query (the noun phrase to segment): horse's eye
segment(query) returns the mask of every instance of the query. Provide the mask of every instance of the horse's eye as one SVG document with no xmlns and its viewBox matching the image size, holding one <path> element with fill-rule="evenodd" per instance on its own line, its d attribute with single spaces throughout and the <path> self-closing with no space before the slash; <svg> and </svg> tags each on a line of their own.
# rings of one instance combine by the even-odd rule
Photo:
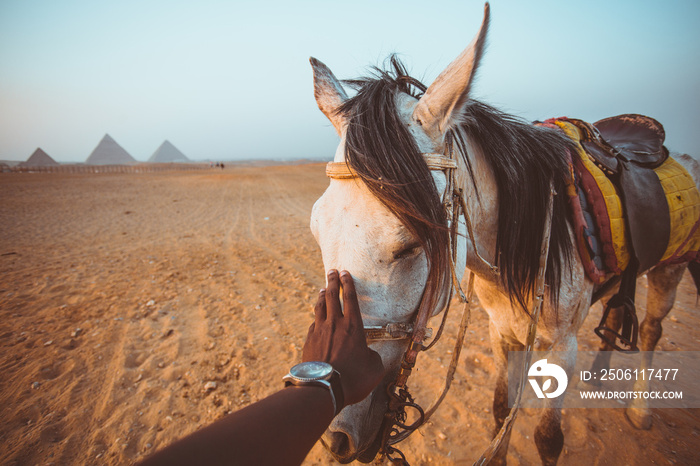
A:
<svg viewBox="0 0 700 466">
<path fill-rule="evenodd" d="M 393 254 L 393 259 L 398 260 L 413 256 L 420 252 L 421 247 L 420 243 L 411 243 Z"/>
</svg>

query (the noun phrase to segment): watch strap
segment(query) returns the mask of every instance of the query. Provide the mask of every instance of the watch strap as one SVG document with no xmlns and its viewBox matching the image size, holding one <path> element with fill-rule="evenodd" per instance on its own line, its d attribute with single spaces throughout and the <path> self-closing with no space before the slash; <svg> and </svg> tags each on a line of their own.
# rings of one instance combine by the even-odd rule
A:
<svg viewBox="0 0 700 466">
<path fill-rule="evenodd" d="M 335 415 L 339 414 L 340 410 L 342 410 L 345 405 L 344 394 L 341 381 L 341 376 L 339 372 L 334 369 L 331 377 L 329 381 L 334 400 L 334 406 L 340 407 L 335 411 Z"/>
<path fill-rule="evenodd" d="M 316 386 L 324 388 L 327 390 L 331 397 L 332 403 L 333 404 L 334 418 L 339 412 L 338 408 L 340 405 L 342 410 L 342 403 L 337 403 L 336 395 L 333 386 L 329 380 L 325 380 L 302 381 L 294 379 L 285 379 L 285 387 L 294 386 L 302 387 L 305 386 Z"/>
</svg>

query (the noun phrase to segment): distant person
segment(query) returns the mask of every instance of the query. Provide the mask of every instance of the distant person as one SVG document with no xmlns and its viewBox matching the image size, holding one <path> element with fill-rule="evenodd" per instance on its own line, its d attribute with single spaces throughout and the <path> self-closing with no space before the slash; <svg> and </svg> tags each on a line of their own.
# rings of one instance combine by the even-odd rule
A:
<svg viewBox="0 0 700 466">
<path fill-rule="evenodd" d="M 224 162 L 220 163 L 220 167 L 222 171 L 224 168 L 224 163 L 222 163 Z"/>
<path fill-rule="evenodd" d="M 324 363 L 331 364 L 334 374 L 330 380 L 330 387 L 294 382 L 270 396 L 229 415 L 157 452 L 143 462 L 141 466 L 166 465 L 299 465 L 336 415 L 345 406 L 356 403 L 367 397 L 383 377 L 384 369 L 379 355 L 367 346 L 353 279 L 347 271 L 330 270 L 328 274 L 327 290 L 321 290 L 315 308 L 315 321 L 310 327 L 302 354 L 303 362 L 322 362 L 314 366 L 329 369 Z M 295 366 L 290 373 L 301 370 L 302 365 Z M 342 285 L 343 310 L 339 302 Z"/>
</svg>

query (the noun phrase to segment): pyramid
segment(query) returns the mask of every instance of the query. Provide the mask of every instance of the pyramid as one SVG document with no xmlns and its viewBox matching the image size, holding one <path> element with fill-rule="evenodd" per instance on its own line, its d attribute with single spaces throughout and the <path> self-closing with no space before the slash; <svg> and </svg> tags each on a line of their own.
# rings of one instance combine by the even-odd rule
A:
<svg viewBox="0 0 700 466">
<path fill-rule="evenodd" d="M 56 166 L 60 165 L 40 148 L 37 148 L 27 161 L 20 163 L 19 166 L 24 167 L 50 166 Z"/>
<path fill-rule="evenodd" d="M 147 161 L 153 163 L 190 162 L 188 158 L 172 144 L 166 139 Z"/>
<path fill-rule="evenodd" d="M 85 163 L 89 165 L 113 165 L 134 164 L 138 162 L 106 133 L 103 138 L 87 159 Z"/>
</svg>

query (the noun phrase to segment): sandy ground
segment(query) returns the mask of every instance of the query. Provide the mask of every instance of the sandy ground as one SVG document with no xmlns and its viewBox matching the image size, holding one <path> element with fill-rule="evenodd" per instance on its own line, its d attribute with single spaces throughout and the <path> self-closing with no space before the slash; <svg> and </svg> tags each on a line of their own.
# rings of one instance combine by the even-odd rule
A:
<svg viewBox="0 0 700 466">
<path fill-rule="evenodd" d="M 321 164 L 277 167 L 233 167 L 218 171 L 141 174 L 0 174 L 0 464 L 129 464 L 184 435 L 277 390 L 287 368 L 300 360 L 300 349 L 312 316 L 312 300 L 324 281 L 320 252 L 308 229 L 310 208 L 328 184 Z M 651 431 L 637 431 L 626 421 L 623 410 L 568 409 L 564 413 L 565 447 L 559 464 L 697 464 L 700 460 L 700 410 L 656 409 Z M 470 465 L 487 445 L 492 427 L 491 404 L 494 374 L 485 313 L 475 309 L 453 388 L 432 421 L 404 443 L 402 449 L 413 464 Z M 700 329 L 693 285 L 686 275 L 659 346 L 661 350 L 700 350 Z M 426 406 L 440 389 L 460 316 L 453 312 L 439 347 L 419 357 L 418 380 L 410 380 L 414 395 Z M 523 410 L 516 423 L 509 452 L 509 463 L 527 465 L 540 463 L 532 440 L 538 412 Z M 598 347 L 593 331 L 602 309 L 594 307 L 581 332 L 581 350 Z M 334 463 L 319 443 L 307 457 L 306 465 Z M 645 283 L 640 279 L 638 303 L 644 313 Z"/>
</svg>

